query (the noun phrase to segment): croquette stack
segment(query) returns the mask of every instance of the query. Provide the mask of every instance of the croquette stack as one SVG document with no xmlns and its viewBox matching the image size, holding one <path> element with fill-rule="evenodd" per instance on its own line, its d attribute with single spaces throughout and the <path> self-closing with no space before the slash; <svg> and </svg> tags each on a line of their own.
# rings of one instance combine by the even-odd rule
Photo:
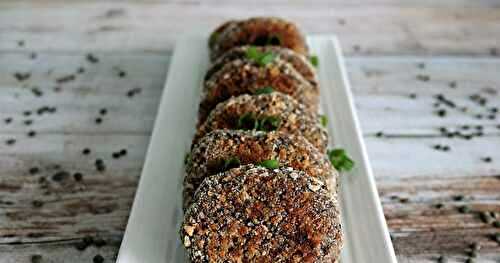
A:
<svg viewBox="0 0 500 263">
<path fill-rule="evenodd" d="M 258 17 L 244 20 L 226 22 L 213 32 L 209 41 L 211 65 L 204 79 L 202 98 L 199 109 L 199 121 L 191 150 L 186 159 L 186 172 L 184 180 L 183 199 L 184 218 L 180 230 L 181 238 L 190 262 L 337 262 L 343 241 L 337 192 L 338 174 L 326 154 L 328 136 L 318 114 L 319 88 L 315 67 L 311 64 L 305 39 L 294 24 L 279 18 Z"/>
</svg>

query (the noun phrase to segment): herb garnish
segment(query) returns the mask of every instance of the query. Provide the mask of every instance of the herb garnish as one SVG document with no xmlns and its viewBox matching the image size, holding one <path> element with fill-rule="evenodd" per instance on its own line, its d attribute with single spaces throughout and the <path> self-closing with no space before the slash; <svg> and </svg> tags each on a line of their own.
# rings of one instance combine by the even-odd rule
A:
<svg viewBox="0 0 500 263">
<path fill-rule="evenodd" d="M 350 171 L 354 166 L 354 161 L 349 157 L 344 149 L 335 149 L 331 150 L 328 150 L 327 153 L 328 156 L 330 161 L 335 168 L 340 171 Z"/>
<path fill-rule="evenodd" d="M 320 122 L 323 127 L 326 127 L 328 123 L 328 119 L 326 115 L 322 115 L 318 116 L 320 117 Z"/>
<path fill-rule="evenodd" d="M 243 115 L 238 119 L 237 127 L 238 129 L 247 130 L 257 129 L 259 125 L 258 120 L 254 117 L 252 113 L 247 113 Z"/>
<path fill-rule="evenodd" d="M 277 130 L 279 127 L 281 123 L 281 118 L 279 117 L 273 116 L 269 116 L 261 119 L 257 128 L 257 130 L 264 131 L 268 131 L 266 132 Z"/>
<path fill-rule="evenodd" d="M 219 34 L 218 32 L 214 32 L 210 35 L 209 40 L 209 44 L 210 46 L 214 45 L 217 40 L 218 36 L 219 38 Z"/>
<path fill-rule="evenodd" d="M 268 94 L 272 93 L 273 91 L 274 93 L 274 89 L 272 87 L 268 86 L 266 87 L 264 87 L 259 89 L 254 92 L 255 95 Z"/>
<path fill-rule="evenodd" d="M 235 157 L 230 157 L 232 158 L 227 159 L 224 161 L 224 165 L 223 169 L 224 171 L 228 170 L 232 168 L 236 168 L 236 167 L 240 166 L 241 162 L 240 162 L 239 158 Z"/>
<path fill-rule="evenodd" d="M 278 161 L 274 159 L 269 159 L 271 160 L 266 160 L 259 163 L 258 165 L 269 169 L 275 169 L 279 168 L 279 163 Z"/>
<path fill-rule="evenodd" d="M 246 54 L 246 58 L 252 60 L 261 66 L 264 66 L 270 63 L 275 59 L 277 55 L 275 53 L 271 52 L 263 52 L 259 51 L 256 47 L 252 46 L 251 46 L 247 49 Z"/>
<path fill-rule="evenodd" d="M 266 116 L 259 119 L 251 113 L 247 113 L 239 117 L 237 125 L 237 129 L 245 130 L 249 130 L 266 131 L 266 132 L 273 131 L 278 129 L 281 123 L 281 118 L 276 116 Z"/>
<path fill-rule="evenodd" d="M 319 65 L 319 59 L 317 55 L 313 55 L 310 57 L 310 61 L 313 66 L 318 67 Z"/>
</svg>

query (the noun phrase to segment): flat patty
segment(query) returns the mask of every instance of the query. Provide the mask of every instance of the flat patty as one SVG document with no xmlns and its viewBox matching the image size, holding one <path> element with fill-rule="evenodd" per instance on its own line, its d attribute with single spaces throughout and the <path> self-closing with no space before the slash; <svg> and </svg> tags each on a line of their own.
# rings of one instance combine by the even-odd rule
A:
<svg viewBox="0 0 500 263">
<path fill-rule="evenodd" d="M 189 206 L 196 190 L 203 180 L 209 176 L 237 166 L 248 164 L 257 164 L 267 160 L 276 160 L 280 166 L 289 166 L 299 170 L 305 171 L 308 175 L 324 180 L 330 186 L 332 192 L 336 192 L 336 178 L 339 176 L 326 155 L 318 150 L 303 137 L 294 135 L 277 132 L 265 132 L 234 130 L 216 130 L 209 133 L 198 142 L 193 148 L 190 155 L 190 160 L 187 164 L 183 191 L 184 209 Z"/>
<path fill-rule="evenodd" d="M 327 188 L 323 182 L 300 171 L 287 167 L 271 169 L 249 165 L 233 169 L 207 178 L 197 192 L 193 205 L 187 210 L 180 231 L 182 242 L 186 248 L 191 262 L 326 262 L 331 263 L 338 259 L 343 240 L 337 200 L 330 195 Z"/>
<path fill-rule="evenodd" d="M 287 94 L 295 98 L 313 112 L 317 112 L 319 100 L 319 91 L 318 87 L 312 85 L 287 62 L 279 58 L 275 58 L 264 66 L 250 59 L 242 58 L 244 59 L 237 59 L 225 64 L 222 68 L 213 74 L 209 79 L 204 82 L 203 92 L 199 110 L 199 119 L 201 124 L 211 111 L 217 104 L 226 100 L 234 96 L 238 96 L 244 94 L 254 94 L 259 92 L 263 88 L 270 87 L 279 92 Z"/>
<path fill-rule="evenodd" d="M 210 36 L 209 45 L 211 52 L 211 59 L 214 60 L 229 50 L 237 46 L 247 45 L 264 46 L 269 45 L 285 47 L 307 56 L 308 54 L 308 48 L 304 37 L 296 25 L 283 19 L 274 17 L 255 17 L 249 19 L 236 21 L 236 20 L 229 21 L 218 27 Z"/>
<path fill-rule="evenodd" d="M 291 64 L 297 72 L 299 72 L 310 84 L 314 86 L 318 86 L 318 82 L 315 68 L 310 62 L 308 58 L 305 56 L 287 48 L 276 46 L 263 46 L 259 47 L 251 46 L 239 46 L 233 48 L 225 53 L 216 60 L 214 62 L 210 67 L 205 76 L 206 81 L 208 79 L 216 72 L 220 69 L 227 63 L 236 59 L 241 59 L 247 57 L 249 54 L 249 48 L 255 48 L 258 52 L 263 53 L 271 53 L 275 54 L 281 59 Z"/>
<path fill-rule="evenodd" d="M 253 95 L 242 95 L 237 97 L 233 97 L 226 101 L 218 104 L 216 108 L 212 110 L 206 121 L 199 127 L 193 141 L 195 143 L 201 138 L 213 130 L 222 129 L 234 130 L 241 129 L 259 129 L 266 131 L 273 130 L 303 136 L 321 152 L 325 152 L 328 144 L 328 135 L 326 129 L 321 125 L 319 116 L 317 113 L 309 111 L 305 106 L 299 103 L 291 96 L 277 92 L 273 92 L 269 94 Z"/>
</svg>

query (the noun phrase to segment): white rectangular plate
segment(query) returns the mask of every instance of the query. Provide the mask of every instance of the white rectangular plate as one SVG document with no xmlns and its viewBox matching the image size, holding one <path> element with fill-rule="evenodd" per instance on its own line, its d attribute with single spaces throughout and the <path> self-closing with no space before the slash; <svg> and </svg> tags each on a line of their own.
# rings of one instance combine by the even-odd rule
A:
<svg viewBox="0 0 500 263">
<path fill-rule="evenodd" d="M 136 195 L 118 257 L 118 263 L 143 263 L 184 262 L 184 251 L 179 240 L 178 229 L 182 219 L 181 201 L 183 169 L 183 159 L 190 146 L 194 131 L 201 91 L 201 83 L 208 66 L 208 57 L 207 38 L 199 36 L 182 37 L 177 44 L 171 63 L 159 110 Z M 312 53 L 319 57 L 320 64 L 318 71 L 321 88 L 321 104 L 322 110 L 329 120 L 328 130 L 334 141 L 332 146 L 345 148 L 357 164 L 351 172 L 342 175 L 340 190 L 343 228 L 346 242 L 341 255 L 341 263 L 388 263 L 397 262 L 387 228 L 358 121 L 340 47 L 335 37 L 331 35 L 324 36 L 310 36 L 308 40 Z"/>
</svg>

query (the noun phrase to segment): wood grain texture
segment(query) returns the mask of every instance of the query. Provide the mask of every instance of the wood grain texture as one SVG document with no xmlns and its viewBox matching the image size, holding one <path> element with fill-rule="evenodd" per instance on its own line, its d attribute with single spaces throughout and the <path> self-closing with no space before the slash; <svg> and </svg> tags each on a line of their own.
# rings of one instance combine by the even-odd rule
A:
<svg viewBox="0 0 500 263">
<path fill-rule="evenodd" d="M 0 120 L 11 117 L 14 121 L 9 124 L 1 123 L 0 142 L 14 137 L 18 140 L 12 147 L 0 143 L 0 164 L 3 174 L 0 180 L 1 195 L 0 247 L 8 262 L 15 262 L 38 251 L 53 262 L 62 262 L 68 254 L 75 258 L 76 262 L 86 262 L 92 253 L 101 253 L 99 249 L 93 248 L 81 252 L 73 247 L 86 234 L 103 236 L 111 240 L 102 253 L 109 259 L 117 251 L 139 175 L 170 56 L 147 53 L 128 55 L 111 52 L 95 53 L 100 63 L 92 64 L 85 59 L 85 54 L 38 52 L 36 59 L 32 59 L 29 52 L 2 54 L 0 61 Z M 441 252 L 461 257 L 463 242 L 455 242 L 451 248 L 435 235 L 447 234 L 442 238 L 457 239 L 472 231 L 476 239 L 485 239 L 494 229 L 488 228 L 483 231 L 473 231 L 479 225 L 469 223 L 470 218 L 446 208 L 441 223 L 455 225 L 455 231 L 450 234 L 447 228 L 436 228 L 432 204 L 458 193 L 477 195 L 479 204 L 498 204 L 500 187 L 495 176 L 500 174 L 498 163 L 500 156 L 496 148 L 500 143 L 500 133 L 491 120 L 451 115 L 446 118 L 438 118 L 433 113 L 433 95 L 442 93 L 454 100 L 468 103 L 467 95 L 483 91 L 487 85 L 498 91 L 498 80 L 495 74 L 500 66 L 500 61 L 489 59 L 471 59 L 395 58 L 389 57 L 367 58 L 356 57 L 347 60 L 367 145 L 378 181 L 388 222 L 395 237 L 395 245 L 400 259 L 409 262 L 431 259 Z M 483 125 L 487 136 L 468 140 L 446 138 L 438 132 L 440 126 L 453 127 L 464 124 Z M 81 172 L 84 176 L 83 182 L 77 182 L 71 177 L 62 182 L 52 181 L 56 164 L 70 173 Z M 53 92 L 59 77 L 74 73 L 82 65 L 85 69 L 84 74 L 77 74 L 74 81 L 61 84 L 61 92 Z M 51 114 L 24 116 L 23 111 L 38 109 L 42 105 L 57 106 L 57 113 Z M 98 158 L 103 158 L 108 167 L 105 173 L 96 172 L 94 161 Z M 31 72 L 31 78 L 20 83 L 13 76 L 14 72 Z M 450 145 L 452 149 L 449 153 L 436 151 L 431 147 L 437 143 Z M 123 148 L 128 149 L 128 156 L 114 161 L 111 154 Z M 93 122 L 104 106 L 108 111 L 102 124 L 97 125 Z M 498 251 L 490 241 L 486 257 L 493 258 Z M 131 98 L 126 96 L 127 91 L 140 86 L 142 92 Z M 390 197 L 395 195 L 410 198 L 410 202 L 404 204 Z M 415 77 L 419 74 L 428 74 L 432 80 L 425 83 Z M 37 98 L 30 89 L 36 85 L 44 94 Z M 40 167 L 41 171 L 38 175 L 29 175 L 29 167 Z M 128 73 L 125 78 L 120 78 L 115 71 L 117 66 Z M 38 132 L 36 138 L 27 138 L 26 133 L 32 129 Z M 480 159 L 485 156 L 492 156 L 494 163 L 485 163 Z M 491 106 L 500 104 L 497 95 L 490 98 Z M 87 147 L 93 151 L 89 156 L 83 156 L 81 150 Z M 41 208 L 32 207 L 35 200 L 45 203 Z M 27 118 L 35 121 L 29 127 L 22 122 Z M 408 91 L 415 91 L 417 98 L 410 100 Z M 457 81 L 457 88 L 453 89 L 447 84 L 451 81 Z M 413 209 L 418 216 L 403 216 Z M 464 190 L 456 187 L 464 184 L 470 187 Z M 384 137 L 374 136 L 379 131 L 383 131 Z M 47 178 L 46 183 L 38 183 L 41 177 Z M 411 116 L 412 122 L 405 121 L 405 116 Z M 469 176 L 483 176 L 478 179 Z"/>
<path fill-rule="evenodd" d="M 468 99 L 473 93 L 488 97 L 488 107 L 500 107 L 500 59 L 492 54 L 492 48 L 500 49 L 497 37 L 500 33 L 500 4 L 493 0 L 470 1 L 455 0 L 431 1 L 360 0 L 354 1 L 263 1 L 256 5 L 243 1 L 70 1 L 9 1 L 0 2 L 0 263 L 28 262 L 33 254 L 41 254 L 44 262 L 89 262 L 99 253 L 112 263 L 119 246 L 140 172 L 167 70 L 173 43 L 178 34 L 193 28 L 205 33 L 225 19 L 260 14 L 278 14 L 298 22 L 309 33 L 337 32 L 348 55 L 347 65 L 354 90 L 357 107 L 385 212 L 400 262 L 434 262 L 440 254 L 448 255 L 455 262 L 464 262 L 464 251 L 470 242 L 480 241 L 483 247 L 478 262 L 499 262 L 500 246 L 489 237 L 500 229 L 482 223 L 475 211 L 500 211 L 500 136 L 500 119 L 474 118 L 485 109 Z M 444 136 L 438 128 L 456 129 L 463 125 L 483 127 L 484 136 L 468 140 Z M 447 118 L 439 118 L 433 105 L 437 94 L 443 94 L 460 106 L 468 106 L 469 114 L 447 108 Z M 87 235 L 103 237 L 108 243 L 100 248 L 92 246 L 81 252 L 74 247 Z M 97 158 L 103 158 L 107 168 L 105 172 L 97 172 L 94 163 Z M 56 107 L 56 112 L 39 115 L 34 112 L 44 106 Z M 124 158 L 112 159 L 112 153 L 124 148 L 129 152 Z M 457 206 L 469 204 L 474 213 L 463 214 L 457 211 Z M 99 59 L 98 63 L 90 63 L 85 57 L 90 49 Z M 28 72 L 29 80 L 17 81 L 13 74 Z M 437 144 L 450 146 L 450 152 L 436 151 L 433 147 Z M 55 174 L 62 169 L 71 175 L 59 180 Z M 56 81 L 73 74 L 76 80 L 63 83 Z M 83 181 L 76 181 L 72 175 L 76 172 L 83 173 Z M 465 201 L 454 201 L 453 195 L 466 195 Z M 30 167 L 40 167 L 40 172 L 34 175 L 29 173 Z M 93 151 L 86 157 L 80 152 L 87 147 Z M 31 129 L 38 133 L 34 138 L 26 136 Z M 131 90 L 140 91 L 131 98 L 126 95 Z M 101 108 L 108 109 L 105 117 L 98 114 Z M 15 138 L 16 142 L 9 146 L 4 141 Z M 94 124 L 97 117 L 104 119 L 100 125 Z M 44 93 L 40 98 L 35 95 L 38 89 Z M 443 203 L 444 208 L 436 209 L 436 203 Z M 492 157 L 492 162 L 484 162 L 484 157 Z M 127 72 L 125 77 L 118 76 L 120 71 Z M 79 67 L 84 67 L 84 73 L 77 73 Z M 33 111 L 32 115 L 25 116 L 24 111 Z"/>
<path fill-rule="evenodd" d="M 29 48 L 40 50 L 56 50 L 60 51 L 89 50 L 150 51 L 162 51 L 171 50 L 177 35 L 187 32 L 197 31 L 206 33 L 222 22 L 230 18 L 260 15 L 277 15 L 288 18 L 300 24 L 306 33 L 329 33 L 334 32 L 339 35 L 345 50 L 349 54 L 400 54 L 439 55 L 444 54 L 489 56 L 495 48 L 500 50 L 496 36 L 500 35 L 500 8 L 495 1 L 482 1 L 466 4 L 455 4 L 451 1 L 439 1 L 438 5 L 430 2 L 408 1 L 404 5 L 392 0 L 380 0 L 372 4 L 350 4 L 346 1 L 327 2 L 322 0 L 316 4 L 309 4 L 305 1 L 284 2 L 264 1 L 255 4 L 243 1 L 235 2 L 164 2 L 66 1 L 46 1 L 26 7 L 27 2 L 7 1 L 0 2 L 0 50 L 15 50 L 18 40 L 24 40 Z"/>
</svg>

